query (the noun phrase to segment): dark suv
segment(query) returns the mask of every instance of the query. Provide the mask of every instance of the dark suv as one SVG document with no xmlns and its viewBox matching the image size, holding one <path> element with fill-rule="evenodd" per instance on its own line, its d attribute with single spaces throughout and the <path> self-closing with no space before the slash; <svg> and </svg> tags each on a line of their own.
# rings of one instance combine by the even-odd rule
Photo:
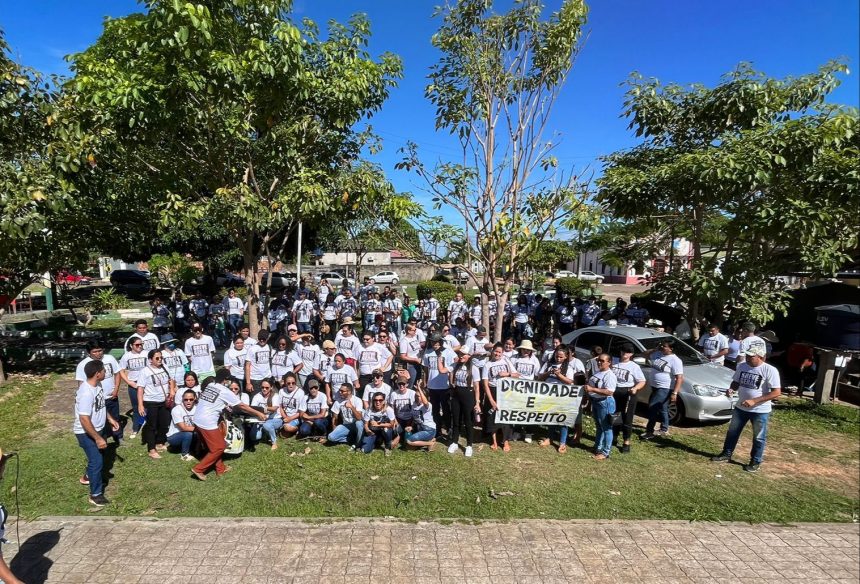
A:
<svg viewBox="0 0 860 584">
<path fill-rule="evenodd" d="M 152 287 L 148 272 L 134 269 L 119 269 L 111 271 L 110 278 L 111 285 L 119 292 L 132 295 L 140 295 L 145 294 L 151 291 Z"/>
</svg>

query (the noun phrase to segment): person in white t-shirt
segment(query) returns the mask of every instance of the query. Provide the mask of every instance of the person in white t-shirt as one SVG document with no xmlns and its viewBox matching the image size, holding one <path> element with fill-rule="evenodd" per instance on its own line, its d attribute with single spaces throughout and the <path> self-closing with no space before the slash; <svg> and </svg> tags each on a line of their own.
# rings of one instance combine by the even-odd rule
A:
<svg viewBox="0 0 860 584">
<path fill-rule="evenodd" d="M 465 425 L 466 431 L 466 443 L 465 456 L 470 458 L 473 454 L 474 426 L 474 416 L 480 412 L 480 391 L 481 371 L 472 361 L 469 344 L 464 344 L 455 349 L 459 359 L 452 367 L 449 374 L 449 384 L 452 389 L 451 402 L 451 430 L 450 443 L 448 451 L 451 455 L 459 450 L 459 439 L 461 426 Z"/>
<path fill-rule="evenodd" d="M 423 380 L 416 383 L 415 390 L 415 399 L 412 410 L 412 421 L 404 430 L 404 438 L 407 446 L 415 448 L 424 448 L 431 452 L 436 443 L 437 427 L 433 412 L 433 408 L 423 388 Z"/>
<path fill-rule="evenodd" d="M 728 338 L 720 333 L 718 326 L 712 324 L 708 326 L 708 334 L 702 336 L 699 340 L 698 345 L 701 349 L 703 353 L 711 362 L 722 365 L 724 364 L 725 357 L 729 352 L 729 343 Z"/>
<path fill-rule="evenodd" d="M 647 381 L 639 365 L 632 360 L 636 349 L 632 343 L 623 343 L 619 350 L 620 358 L 613 363 L 612 370 L 616 376 L 617 382 L 615 392 L 613 396 L 616 402 L 617 411 L 622 414 L 622 423 L 623 443 L 620 449 L 622 453 L 630 453 L 630 440 L 632 433 L 632 426 L 637 404 L 637 393 L 645 387 Z M 613 444 L 617 444 L 618 426 L 614 426 L 613 431 Z"/>
<path fill-rule="evenodd" d="M 422 364 L 422 345 L 421 340 L 417 333 L 417 325 L 412 322 L 407 322 L 405 329 L 405 334 L 400 338 L 399 346 L 400 362 L 406 365 L 406 369 L 409 374 L 409 387 L 413 386 L 419 374 Z"/>
<path fill-rule="evenodd" d="M 372 333 L 365 331 L 362 336 L 362 342 L 361 346 L 355 353 L 358 365 L 359 381 L 359 386 L 363 387 L 372 381 L 372 375 L 374 371 L 383 370 L 390 367 L 393 360 L 393 355 L 388 351 L 386 347 L 376 342 L 374 335 Z"/>
<path fill-rule="evenodd" d="M 654 438 L 654 428 L 659 417 L 661 425 L 660 435 L 669 435 L 669 420 L 668 409 L 669 403 L 676 402 L 683 383 L 684 373 L 683 364 L 679 357 L 674 354 L 674 339 L 668 338 L 661 341 L 658 347 L 650 353 L 651 366 L 652 370 L 651 383 L 652 392 L 649 401 L 649 414 L 645 433 L 639 437 L 643 440 L 650 440 Z"/>
<path fill-rule="evenodd" d="M 432 291 L 428 291 L 428 297 L 424 300 L 423 313 L 423 318 L 430 324 L 435 324 L 438 319 L 438 312 L 440 305 L 438 299 L 434 298 Z"/>
<path fill-rule="evenodd" d="M 260 385 L 263 379 L 272 377 L 271 360 L 272 351 L 268 343 L 270 332 L 266 329 L 261 329 L 258 333 L 258 339 L 256 344 L 246 343 L 245 380 L 245 388 L 246 392 L 252 395 L 260 391 Z"/>
<path fill-rule="evenodd" d="M 239 332 L 245 310 L 246 310 L 246 303 L 236 295 L 235 289 L 228 289 L 228 296 L 222 300 L 227 319 L 226 324 L 230 337 L 234 337 Z"/>
<path fill-rule="evenodd" d="M 294 373 L 287 373 L 283 379 L 280 391 L 281 403 L 281 408 L 280 413 L 283 420 L 283 430 L 285 434 L 289 436 L 297 433 L 301 424 L 301 413 L 306 410 L 305 402 L 306 396 L 303 389 L 298 385 L 298 376 Z"/>
<path fill-rule="evenodd" d="M 429 341 L 430 350 L 425 352 L 423 360 L 424 386 L 428 391 L 428 398 L 431 404 L 437 432 L 437 439 L 441 434 L 443 428 L 449 428 L 451 419 L 450 410 L 450 397 L 449 374 L 457 359 L 456 353 L 449 348 L 445 348 L 443 339 L 437 335 Z"/>
<path fill-rule="evenodd" d="M 517 378 L 519 375 L 511 362 L 505 355 L 504 345 L 496 342 L 482 373 L 482 379 L 485 396 L 485 410 L 483 414 L 483 428 L 485 433 L 490 435 L 492 439 L 491 449 L 498 450 L 498 444 L 497 433 L 501 431 L 504 451 L 509 453 L 512 434 L 512 428 L 510 424 L 499 423 L 495 422 L 495 414 L 498 409 L 497 399 L 497 381 L 502 378 Z"/>
<path fill-rule="evenodd" d="M 146 417 L 146 423 L 143 429 L 143 438 L 146 443 L 149 457 L 153 459 L 161 459 L 160 453 L 166 450 L 166 436 L 170 423 L 170 411 L 169 404 L 173 403 L 177 385 L 163 365 L 163 356 L 161 350 L 157 349 L 148 353 L 149 364 L 142 371 L 137 383 L 137 404 L 138 412 Z"/>
<path fill-rule="evenodd" d="M 458 318 L 462 318 L 466 316 L 467 306 L 463 298 L 463 294 L 461 292 L 457 292 L 454 299 L 450 301 L 447 310 L 447 322 L 452 325 L 455 323 Z"/>
<path fill-rule="evenodd" d="M 349 444 L 351 451 L 355 451 L 361 444 L 364 432 L 364 410 L 362 401 L 354 395 L 354 386 L 348 383 L 343 383 L 338 390 L 340 399 L 335 401 L 331 406 L 332 420 L 334 427 L 327 437 L 328 443 L 339 444 Z"/>
<path fill-rule="evenodd" d="M 746 355 L 752 347 L 759 346 L 767 348 L 767 344 L 765 340 L 755 334 L 756 327 L 754 323 L 750 322 L 745 322 L 741 328 L 741 337 L 739 351 L 737 358 L 737 364 L 743 363 Z"/>
<path fill-rule="evenodd" d="M 118 361 L 111 354 L 106 354 L 101 342 L 94 338 L 87 343 L 87 355 L 76 367 L 75 381 L 84 382 L 87 378 L 84 372 L 86 364 L 94 360 L 100 360 L 105 366 L 105 378 L 101 383 L 104 395 L 107 413 L 115 420 L 120 421 L 120 409 L 118 395 L 119 391 L 120 373 L 121 368 Z M 122 427 L 113 433 L 113 439 L 118 446 L 121 442 L 122 434 Z"/>
<path fill-rule="evenodd" d="M 340 386 L 346 383 L 353 386 L 355 393 L 359 388 L 359 383 L 357 374 L 353 368 L 345 363 L 345 358 L 343 354 L 337 353 L 334 357 L 334 365 L 328 369 L 325 375 L 326 389 L 326 393 L 330 406 L 335 401 L 339 400 L 341 394 L 339 391 Z"/>
<path fill-rule="evenodd" d="M 391 388 L 384 380 L 384 375 L 382 371 L 377 369 L 372 372 L 370 383 L 364 384 L 362 399 L 365 410 L 371 407 L 372 403 L 372 396 L 377 393 L 381 393 L 385 396 L 386 400 L 391 392 Z"/>
<path fill-rule="evenodd" d="M 196 409 L 197 395 L 193 390 L 188 389 L 181 393 L 181 401 L 172 408 L 171 413 L 171 423 L 167 435 L 167 444 L 174 448 L 179 447 L 180 451 L 180 456 L 183 461 L 195 460 L 190 453 L 195 429 L 193 420 Z"/>
<path fill-rule="evenodd" d="M 580 359 L 574 356 L 571 349 L 565 345 L 559 345 L 555 350 L 552 358 L 545 363 L 537 377 L 538 380 L 550 383 L 558 383 L 570 385 L 581 385 L 585 383 L 585 366 Z M 559 433 L 559 445 L 558 450 L 559 454 L 564 454 L 567 449 L 567 441 L 570 427 L 567 425 L 557 426 Z M 573 422 L 574 433 L 573 438 L 573 444 L 579 444 L 582 432 L 582 408 Z M 540 445 L 544 447 L 551 445 L 551 439 L 548 437 L 541 441 Z"/>
<path fill-rule="evenodd" d="M 309 300 L 306 292 L 300 290 L 298 293 L 299 296 L 293 306 L 292 313 L 292 321 L 297 327 L 298 333 L 310 333 L 312 321 L 315 314 L 315 310 L 313 301 Z"/>
<path fill-rule="evenodd" d="M 592 413 L 595 423 L 595 449 L 594 460 L 601 461 L 610 458 L 613 437 L 612 428 L 612 416 L 615 412 L 616 406 L 614 399 L 614 394 L 617 383 L 617 379 L 611 368 L 611 358 L 609 354 L 604 353 L 596 357 L 597 370 L 592 372 L 584 389 L 588 394 L 592 409 Z"/>
<path fill-rule="evenodd" d="M 250 424 L 251 448 L 262 439 L 264 430 L 269 438 L 272 450 L 278 449 L 277 435 L 284 425 L 283 413 L 281 408 L 282 404 L 282 392 L 278 391 L 272 379 L 264 379 L 260 385 L 261 391 L 253 396 L 250 404 L 254 409 L 261 410 L 266 414 L 267 418 L 262 424 Z"/>
<path fill-rule="evenodd" d="M 219 418 L 223 410 L 228 406 L 263 421 L 267 418 L 266 414 L 256 410 L 243 403 L 240 398 L 222 384 L 230 378 L 229 370 L 221 369 L 216 374 L 215 378 L 208 378 L 203 380 L 194 419 L 194 423 L 198 433 L 208 449 L 208 453 L 192 470 L 193 476 L 199 480 L 203 481 L 207 479 L 206 473 L 214 466 L 217 475 L 222 475 L 231 469 L 223 463 L 223 454 L 226 448 L 226 442 L 218 426 Z"/>
<path fill-rule="evenodd" d="M 160 341 L 158 336 L 148 330 L 148 325 L 145 319 L 140 319 L 134 322 L 135 332 L 126 341 L 123 348 L 128 351 L 134 339 L 141 339 L 143 343 L 142 348 L 143 352 L 148 354 L 148 352 L 159 347 Z"/>
<path fill-rule="evenodd" d="M 752 423 L 753 437 L 749 463 L 742 468 L 747 472 L 757 472 L 761 464 L 766 444 L 768 423 L 772 409 L 771 401 L 781 396 L 781 382 L 778 370 L 765 362 L 766 348 L 760 345 L 752 345 L 745 354 L 745 361 L 738 364 L 727 395 L 730 399 L 733 391 L 738 391 L 738 403 L 734 409 L 721 453 L 710 460 L 717 462 L 731 462 L 733 453 L 742 432 L 748 422 Z"/>
<path fill-rule="evenodd" d="M 361 340 L 353 333 L 353 323 L 351 318 L 347 318 L 343 322 L 340 330 L 335 337 L 335 344 L 337 348 L 337 352 L 343 354 L 347 364 L 354 367 L 357 363 L 357 354 L 361 347 Z"/>
<path fill-rule="evenodd" d="M 385 456 L 389 456 L 391 452 L 394 429 L 397 423 L 394 411 L 386 402 L 387 395 L 379 390 L 371 395 L 369 400 L 370 406 L 365 408 L 363 417 L 364 423 L 364 434 L 362 449 L 365 454 L 370 454 L 378 443 L 382 442 Z"/>
<path fill-rule="evenodd" d="M 210 376 L 214 376 L 215 371 L 214 360 L 215 347 L 213 339 L 209 336 L 204 334 L 202 326 L 196 322 L 192 327 L 192 337 L 186 340 L 184 349 L 190 363 L 190 369 L 196 372 L 201 379 Z"/>
<path fill-rule="evenodd" d="M 275 349 L 271 357 L 271 366 L 272 376 L 277 382 L 281 382 L 287 373 L 296 373 L 303 368 L 303 364 L 298 354 L 294 349 L 294 342 L 282 336 L 276 340 Z"/>
<path fill-rule="evenodd" d="M 223 353 L 223 365 L 229 369 L 232 379 L 240 383 L 240 387 L 244 387 L 245 373 L 245 365 L 247 358 L 247 351 L 244 338 L 240 335 L 236 335 L 232 342 L 232 346 Z"/>
<path fill-rule="evenodd" d="M 178 348 L 176 339 L 171 333 L 162 336 L 161 343 L 161 347 L 164 366 L 177 385 L 182 385 L 186 371 L 186 367 L 189 362 L 183 350 Z"/>
<path fill-rule="evenodd" d="M 89 502 L 99 508 L 108 504 L 108 500 L 104 497 L 102 472 L 103 468 L 103 458 L 102 451 L 108 446 L 103 436 L 106 426 L 113 432 L 119 431 L 119 424 L 106 410 L 103 390 L 101 384 L 105 377 L 105 367 L 101 360 L 92 360 L 83 367 L 86 380 L 80 384 L 75 397 L 75 418 L 73 429 L 80 447 L 84 450 L 87 460 L 86 472 L 79 482 L 89 485 Z"/>
<path fill-rule="evenodd" d="M 319 390 L 319 382 L 315 379 L 310 379 L 307 384 L 308 390 L 308 395 L 305 400 L 305 410 L 301 412 L 300 418 L 301 422 L 298 435 L 299 439 L 309 437 L 315 434 L 323 437 L 327 433 L 328 427 L 328 401 L 324 393 Z"/>
<path fill-rule="evenodd" d="M 137 385 L 137 381 L 142 371 L 148 365 L 147 353 L 143 352 L 143 339 L 139 337 L 134 337 L 129 344 L 129 349 L 124 353 L 119 362 L 121 379 L 127 384 L 131 412 L 132 424 L 132 431 L 129 437 L 132 440 L 136 438 L 145 421 L 145 415 L 138 414 Z"/>
</svg>

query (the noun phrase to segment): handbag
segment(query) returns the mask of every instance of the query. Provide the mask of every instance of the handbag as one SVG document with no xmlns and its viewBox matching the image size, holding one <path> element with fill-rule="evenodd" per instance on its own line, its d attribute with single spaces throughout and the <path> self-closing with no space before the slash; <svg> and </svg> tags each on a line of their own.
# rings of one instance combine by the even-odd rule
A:
<svg viewBox="0 0 860 584">
<path fill-rule="evenodd" d="M 175 405 L 175 396 L 171 396 L 168 392 L 164 392 L 165 400 L 165 407 L 168 409 L 172 409 Z M 169 373 L 166 368 L 162 364 L 162 370 L 168 377 L 168 386 L 169 388 L 169 383 L 172 379 Z"/>
</svg>

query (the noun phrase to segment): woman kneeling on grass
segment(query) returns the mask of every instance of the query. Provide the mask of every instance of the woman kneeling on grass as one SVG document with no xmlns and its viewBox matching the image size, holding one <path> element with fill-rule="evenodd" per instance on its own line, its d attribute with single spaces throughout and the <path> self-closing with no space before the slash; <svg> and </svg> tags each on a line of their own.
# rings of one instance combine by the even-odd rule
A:
<svg viewBox="0 0 860 584">
<path fill-rule="evenodd" d="M 261 392 L 254 395 L 250 404 L 253 408 L 266 414 L 267 418 L 262 424 L 251 424 L 250 435 L 252 448 L 261 441 L 264 431 L 269 438 L 273 450 L 278 448 L 277 439 L 277 433 L 284 426 L 281 411 L 281 396 L 274 388 L 274 381 L 270 378 L 266 378 L 260 384 Z"/>
<path fill-rule="evenodd" d="M 370 408 L 364 411 L 365 434 L 362 447 L 364 454 L 370 454 L 378 443 L 382 441 L 385 456 L 390 456 L 394 430 L 396 423 L 394 410 L 386 404 L 386 395 L 382 392 L 377 392 L 370 397 Z"/>
<path fill-rule="evenodd" d="M 327 438 L 328 443 L 339 444 L 348 443 L 351 451 L 355 451 L 361 444 L 364 431 L 363 414 L 363 401 L 353 394 L 354 388 L 351 383 L 343 383 L 339 389 L 339 399 L 334 402 L 331 409 L 334 428 Z"/>
<path fill-rule="evenodd" d="M 411 447 L 424 448 L 431 452 L 436 442 L 435 438 L 437 428 L 433 416 L 432 406 L 430 403 L 424 390 L 422 381 L 418 381 L 415 386 L 415 400 L 412 412 L 413 418 L 410 426 L 404 429 L 404 433 L 406 445 Z"/>
<path fill-rule="evenodd" d="M 167 442 L 170 447 L 179 447 L 181 459 L 185 461 L 195 460 L 190 453 L 192 443 L 195 429 L 193 420 L 196 409 L 197 393 L 190 389 L 186 389 L 182 394 L 181 402 L 173 407 L 171 411 L 171 424 L 167 434 Z"/>
</svg>

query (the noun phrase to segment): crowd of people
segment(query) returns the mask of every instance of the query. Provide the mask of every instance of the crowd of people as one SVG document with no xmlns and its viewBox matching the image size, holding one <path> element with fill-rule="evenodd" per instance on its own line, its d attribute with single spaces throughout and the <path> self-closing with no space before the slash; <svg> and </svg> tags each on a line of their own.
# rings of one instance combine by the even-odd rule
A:
<svg viewBox="0 0 860 584">
<path fill-rule="evenodd" d="M 170 448 L 186 461 L 195 461 L 191 475 L 200 481 L 230 471 L 223 455 L 255 450 L 262 442 L 277 450 L 282 439 L 313 439 L 369 454 L 378 448 L 388 457 L 394 449 L 432 449 L 438 441 L 447 443 L 448 453 L 473 457 L 479 429 L 492 449 L 508 452 L 516 439 L 532 442 L 532 429 L 538 429 L 543 447 L 557 440 L 559 453 L 582 440 L 582 411 L 589 411 L 595 422 L 594 460 L 607 460 L 615 447 L 629 453 L 637 394 L 648 381 L 634 358 L 634 345 L 623 346 L 615 360 L 596 346 L 586 362 L 561 342 L 564 332 L 615 318 L 640 324 L 648 313 L 621 301 L 607 311 L 594 298 L 549 300 L 527 291 L 500 311 L 490 304 L 490 325 L 501 314 L 506 340 L 493 343 L 481 321 L 481 304 L 468 304 L 460 291 L 444 308 L 431 294 L 413 303 L 408 296 L 386 286 L 382 291 L 367 283 L 355 292 L 345 284 L 335 292 L 324 279 L 313 292 L 302 283 L 267 303 L 267 325 L 253 339 L 245 320 L 247 307 L 232 289 L 222 302 L 209 302 L 199 294 L 185 303 L 153 301 L 153 332 L 145 320 L 138 320 L 119 360 L 106 353 L 101 341 L 91 340 L 75 375 L 80 384 L 76 399 L 74 432 L 89 461 L 80 482 L 90 486 L 90 503 L 104 506 L 101 454 L 109 438 L 118 446 L 124 439 L 123 419 L 131 421 L 130 441 L 140 437 L 151 459 L 160 459 Z M 497 423 L 499 381 L 507 377 L 583 386 L 584 397 L 580 414 L 572 424 L 554 428 Z M 724 450 L 715 460 L 730 458 L 743 424 L 753 422 L 757 442 L 750 466 L 759 465 L 764 444 L 761 413 L 778 394 L 779 380 L 763 361 L 765 342 L 757 337 L 742 342 L 738 352 L 750 362 L 738 366 L 732 389 L 738 389 L 750 414 L 732 421 Z M 648 355 L 652 368 L 649 420 L 642 440 L 668 432 L 667 403 L 677 399 L 684 370 L 669 338 Z M 725 359 L 729 343 L 716 330 L 701 342 L 705 355 Z M 120 385 L 128 387 L 128 417 L 121 416 Z M 222 320 L 229 344 L 217 337 Z"/>
</svg>

